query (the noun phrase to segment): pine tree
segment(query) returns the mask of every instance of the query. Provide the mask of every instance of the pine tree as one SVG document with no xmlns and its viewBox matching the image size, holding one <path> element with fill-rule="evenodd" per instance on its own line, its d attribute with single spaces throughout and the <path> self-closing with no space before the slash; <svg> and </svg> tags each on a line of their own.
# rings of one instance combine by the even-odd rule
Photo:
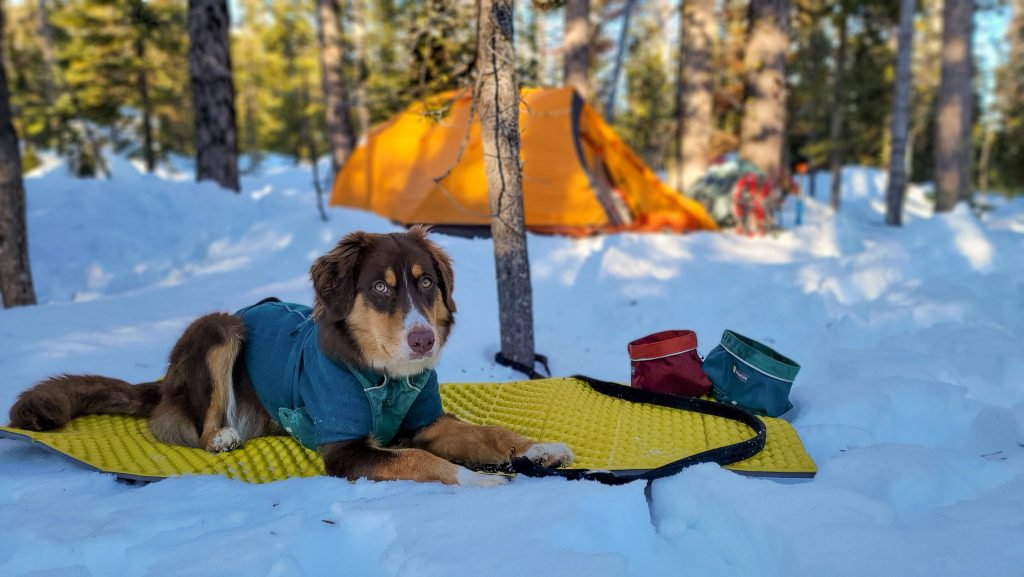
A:
<svg viewBox="0 0 1024 577">
<path fill-rule="evenodd" d="M 412 100 L 430 103 L 430 97 L 445 91 L 469 86 L 476 66 L 475 36 L 472 29 L 463 25 L 472 19 L 475 8 L 472 3 L 464 0 L 427 0 L 417 7 L 408 7 L 410 22 L 405 33 L 411 41 L 411 62 L 408 68 L 407 89 Z M 446 109 L 428 111 L 440 116 L 446 113 Z"/>
<path fill-rule="evenodd" d="M 146 172 L 152 173 L 155 169 L 157 160 L 156 146 L 154 140 L 153 129 L 153 105 L 150 95 L 149 71 L 147 69 L 148 46 L 151 34 L 161 25 L 159 18 L 153 9 L 145 2 L 141 0 L 129 0 L 131 26 L 135 32 L 133 41 L 135 61 L 131 63 L 135 69 L 135 81 L 140 112 L 142 139 L 142 155 Z"/>
<path fill-rule="evenodd" d="M 226 0 L 189 0 L 189 59 L 196 140 L 196 181 L 210 179 L 231 190 L 239 192 L 236 128 L 229 37 L 230 22 Z"/>
<path fill-rule="evenodd" d="M 103 143 L 93 127 L 96 122 L 109 122 L 112 118 L 110 105 L 97 100 L 98 87 L 111 82 L 103 74 L 105 66 L 83 70 L 73 65 L 96 55 L 87 42 L 82 42 L 81 30 L 96 24 L 89 16 L 98 11 L 100 22 L 109 12 L 106 7 L 85 1 L 80 4 L 70 4 L 56 16 L 58 26 L 54 27 L 48 1 L 37 0 L 39 35 L 47 71 L 47 101 L 62 112 L 62 134 L 61 143 L 74 173 L 79 176 L 109 175 L 102 149 Z M 96 40 L 96 52 L 108 53 L 113 43 L 106 40 L 110 35 L 106 34 Z M 58 33 L 66 36 L 60 46 L 57 41 Z M 102 82 L 89 81 L 90 76 L 104 78 Z"/>
<path fill-rule="evenodd" d="M 145 61 L 136 61 L 136 74 L 144 73 L 147 80 L 153 144 L 153 154 L 158 161 L 166 160 L 171 152 L 190 156 L 194 154 L 194 125 L 191 105 L 188 67 L 183 64 L 188 61 L 187 6 L 177 0 L 145 0 L 151 16 L 151 24 L 144 29 Z M 140 91 L 135 91 L 129 103 L 138 110 L 143 108 Z M 135 154 L 145 156 L 145 151 L 135 150 Z"/>
<path fill-rule="evenodd" d="M 479 0 L 477 73 L 479 81 L 478 106 L 484 152 L 485 169 L 492 216 L 491 228 L 497 278 L 502 357 L 532 371 L 535 363 L 531 282 L 524 221 L 520 156 L 519 105 L 520 94 L 516 74 L 514 47 L 514 0 Z"/>
<path fill-rule="evenodd" d="M 941 212 L 951 211 L 959 201 L 971 199 L 971 189 L 969 171 L 972 149 L 973 89 L 972 85 L 973 67 L 972 41 L 974 0 L 945 0 L 943 15 L 943 46 L 941 82 L 937 99 L 935 134 L 936 149 L 935 158 L 936 211 Z"/>
<path fill-rule="evenodd" d="M 366 27 L 364 56 L 358 64 L 357 84 L 365 91 L 365 100 L 362 104 L 367 108 L 370 124 L 383 121 L 409 104 L 413 99 L 408 83 L 408 73 L 412 65 L 412 52 L 405 47 L 406 23 L 402 16 L 412 17 L 416 16 L 400 10 L 395 0 L 377 0 L 366 5 Z"/>
<path fill-rule="evenodd" d="M 272 18 L 264 0 L 241 0 L 241 21 L 232 38 L 234 76 L 237 93 L 236 101 L 238 108 L 239 136 L 239 150 L 246 156 L 245 173 L 254 173 L 259 170 L 264 153 L 273 150 L 271 135 L 278 130 L 279 120 L 272 112 L 279 97 L 270 76 L 280 71 L 272 66 L 266 39 Z"/>
<path fill-rule="evenodd" d="M 6 6 L 5 52 L 8 65 L 8 75 L 10 105 L 17 113 L 14 124 L 24 148 L 22 158 L 23 171 L 32 170 L 40 161 L 35 153 L 36 147 L 63 150 L 62 141 L 63 122 L 56 109 L 50 103 L 49 84 L 36 27 L 38 21 L 34 3 L 21 3 Z"/>
<path fill-rule="evenodd" d="M 5 26 L 4 3 L 0 0 L 0 294 L 5 308 L 10 307 L 35 304 L 36 300 L 32 279 L 29 259 L 25 207 L 25 191 L 22 177 L 18 138 L 12 120 L 4 55 L 4 30 Z"/>
</svg>

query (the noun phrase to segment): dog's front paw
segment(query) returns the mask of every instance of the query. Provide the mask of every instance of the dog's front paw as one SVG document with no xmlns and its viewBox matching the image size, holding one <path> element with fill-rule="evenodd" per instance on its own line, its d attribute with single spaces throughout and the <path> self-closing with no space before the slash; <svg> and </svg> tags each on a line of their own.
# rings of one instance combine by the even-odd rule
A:
<svg viewBox="0 0 1024 577">
<path fill-rule="evenodd" d="M 213 453 L 223 452 L 233 450 L 241 446 L 242 442 L 240 435 L 234 428 L 227 427 L 219 430 L 214 434 L 205 447 L 208 452 Z"/>
<path fill-rule="evenodd" d="M 537 464 L 546 467 L 561 467 L 566 466 L 572 463 L 574 459 L 574 454 L 568 446 L 562 443 L 537 443 L 529 447 L 525 454 L 525 457 Z"/>
<path fill-rule="evenodd" d="M 492 487 L 504 485 L 508 483 L 508 478 L 500 475 L 480 474 L 464 467 L 459 466 L 456 477 L 458 485 L 472 487 Z"/>
</svg>

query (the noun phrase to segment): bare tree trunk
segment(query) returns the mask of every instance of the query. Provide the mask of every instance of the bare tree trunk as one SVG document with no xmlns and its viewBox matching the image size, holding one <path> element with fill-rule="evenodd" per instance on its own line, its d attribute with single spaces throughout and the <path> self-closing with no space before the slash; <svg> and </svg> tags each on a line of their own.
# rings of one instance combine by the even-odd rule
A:
<svg viewBox="0 0 1024 577">
<path fill-rule="evenodd" d="M 24 188 L 21 170 L 21 160 L 17 134 L 13 125 L 4 60 L 4 5 L 0 0 L 0 297 L 5 308 L 35 304 L 36 300 L 29 261 Z"/>
<path fill-rule="evenodd" d="M 344 61 L 342 51 L 342 34 L 337 0 L 317 0 L 318 35 L 320 44 L 319 56 L 324 100 L 327 131 L 331 146 L 332 171 L 337 174 L 353 150 L 355 142 L 355 134 L 351 124 L 349 101 L 344 74 Z"/>
<path fill-rule="evenodd" d="M 590 0 L 568 0 L 565 6 L 562 49 L 564 74 L 563 79 L 564 84 L 575 89 L 585 100 L 590 100 L 591 92 L 589 75 L 591 30 L 590 19 Z"/>
<path fill-rule="evenodd" d="M 306 147 L 311 165 L 312 179 L 316 195 L 318 213 L 322 222 L 327 222 L 328 218 L 324 204 L 324 192 L 319 173 L 319 152 L 314 132 L 310 130 L 307 116 L 302 114 L 300 124 L 300 139 Z M 307 78 L 303 80 L 302 91 L 302 106 L 305 111 L 313 98 L 310 89 L 311 81 Z"/>
<path fill-rule="evenodd" d="M 531 281 L 524 221 L 520 155 L 519 103 L 520 96 L 516 73 L 514 49 L 514 0 L 479 0 L 477 65 L 479 88 L 479 112 L 484 151 L 486 177 L 492 217 L 491 227 L 495 258 L 501 331 L 501 354 L 508 360 L 532 368 L 535 362 Z"/>
<path fill-rule="evenodd" d="M 232 72 L 229 44 L 230 23 L 227 0 L 188 0 L 189 58 L 196 141 L 196 181 L 212 180 L 229 189 L 239 192 L 237 139 Z"/>
<path fill-rule="evenodd" d="M 829 144 L 829 164 L 831 176 L 830 191 L 830 200 L 832 208 L 838 211 L 841 205 L 841 192 L 842 166 L 844 158 L 843 149 L 844 108 L 842 104 L 845 97 L 845 71 L 848 30 L 848 15 L 842 12 L 839 27 L 839 41 L 834 60 L 832 107 L 830 111 Z"/>
<path fill-rule="evenodd" d="M 678 67 L 676 98 L 676 146 L 675 187 L 683 192 L 707 170 L 712 131 L 713 79 L 712 65 L 714 37 L 716 33 L 715 0 L 684 0 L 680 20 L 680 55 Z"/>
<path fill-rule="evenodd" d="M 752 0 L 749 15 L 750 32 L 744 57 L 746 94 L 742 120 L 740 156 L 758 166 L 771 182 L 778 182 L 782 174 L 782 165 L 787 93 L 785 73 L 787 51 L 789 40 L 789 0 Z"/>
<path fill-rule="evenodd" d="M 902 210 L 907 177 L 906 152 L 909 123 L 909 112 L 912 83 L 913 26 L 915 7 L 915 0 L 900 0 L 900 14 L 898 36 L 896 74 L 891 115 L 891 141 L 888 176 L 886 223 L 895 226 L 902 225 Z"/>
<path fill-rule="evenodd" d="M 136 82 L 142 107 L 143 155 L 146 173 L 151 173 L 155 170 L 156 162 L 152 131 L 152 109 L 149 94 L 149 88 L 145 65 L 146 61 L 145 41 L 142 37 L 135 39 L 135 53 L 138 60 L 139 68 L 136 75 Z"/>
<path fill-rule="evenodd" d="M 629 41 L 629 35 L 631 16 L 636 0 L 626 0 L 620 33 L 612 75 L 604 108 L 604 114 L 608 123 L 614 123 L 615 104 L 616 94 L 622 67 L 626 47 Z"/>
<path fill-rule="evenodd" d="M 935 148 L 935 162 L 936 212 L 950 212 L 960 200 L 968 200 L 971 196 L 969 177 L 973 105 L 972 100 L 972 40 L 974 0 L 945 0 L 943 11 L 943 34 L 941 80 L 936 105 Z"/>
</svg>

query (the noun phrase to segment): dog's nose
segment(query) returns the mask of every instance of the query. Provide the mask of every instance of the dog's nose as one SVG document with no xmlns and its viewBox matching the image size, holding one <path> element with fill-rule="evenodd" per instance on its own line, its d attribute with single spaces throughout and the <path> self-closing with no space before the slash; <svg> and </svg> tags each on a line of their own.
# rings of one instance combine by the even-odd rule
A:
<svg viewBox="0 0 1024 577">
<path fill-rule="evenodd" d="M 435 339 L 433 331 L 425 328 L 417 328 L 409 332 L 407 338 L 408 345 L 413 352 L 419 355 L 424 355 L 430 352 L 434 347 Z"/>
</svg>

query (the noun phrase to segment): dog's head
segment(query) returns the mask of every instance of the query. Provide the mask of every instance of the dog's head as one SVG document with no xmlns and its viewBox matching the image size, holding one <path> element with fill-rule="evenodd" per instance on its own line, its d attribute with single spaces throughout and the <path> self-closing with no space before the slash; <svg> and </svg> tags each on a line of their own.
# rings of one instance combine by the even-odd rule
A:
<svg viewBox="0 0 1024 577">
<path fill-rule="evenodd" d="M 435 366 L 454 322 L 455 304 L 453 299 L 454 275 L 450 257 L 427 237 L 428 228 L 416 226 L 405 233 L 379 234 L 356 232 L 345 236 L 335 248 L 314 262 L 311 273 L 315 296 L 314 315 L 320 327 L 322 348 L 331 357 L 398 377 L 417 374 Z"/>
</svg>

